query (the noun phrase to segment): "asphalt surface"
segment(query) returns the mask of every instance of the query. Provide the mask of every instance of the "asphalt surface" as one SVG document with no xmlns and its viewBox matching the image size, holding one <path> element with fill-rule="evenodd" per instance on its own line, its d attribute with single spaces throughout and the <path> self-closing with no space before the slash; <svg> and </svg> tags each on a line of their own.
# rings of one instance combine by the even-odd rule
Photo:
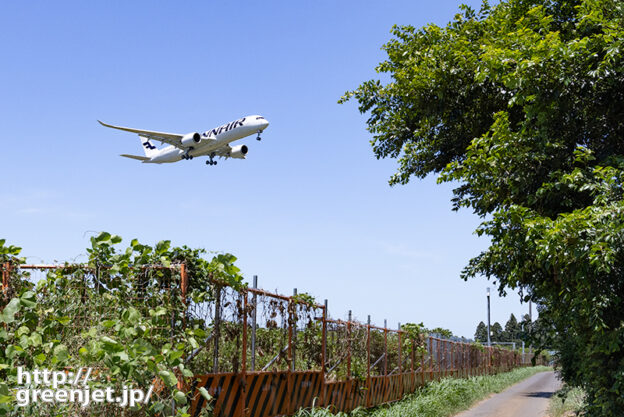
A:
<svg viewBox="0 0 624 417">
<path fill-rule="evenodd" d="M 506 390 L 487 399 L 478 403 L 471 409 L 457 415 L 454 417 L 544 417 L 548 408 L 551 396 L 561 387 L 561 382 L 555 377 L 554 372 L 542 372 L 514 385 Z"/>
</svg>

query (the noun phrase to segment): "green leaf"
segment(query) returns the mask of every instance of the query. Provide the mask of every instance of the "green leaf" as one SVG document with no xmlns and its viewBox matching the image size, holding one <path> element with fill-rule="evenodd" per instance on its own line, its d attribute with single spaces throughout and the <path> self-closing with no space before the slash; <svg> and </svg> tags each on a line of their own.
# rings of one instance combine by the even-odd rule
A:
<svg viewBox="0 0 624 417">
<path fill-rule="evenodd" d="M 167 313 L 167 309 L 164 307 L 158 307 L 154 310 L 150 310 L 150 316 L 156 317 L 164 315 Z"/>
<path fill-rule="evenodd" d="M 25 293 L 20 296 L 20 302 L 26 307 L 31 308 L 36 306 L 36 298 L 34 292 L 30 291 L 26 291 Z"/>
<path fill-rule="evenodd" d="M 198 390 L 202 396 L 207 402 L 212 401 L 213 398 L 209 393 L 204 387 L 199 387 Z"/>
<path fill-rule="evenodd" d="M 33 332 L 28 338 L 29 342 L 31 346 L 40 346 L 43 342 L 43 340 L 41 334 L 36 332 Z"/>
<path fill-rule="evenodd" d="M 131 307 L 124 311 L 122 315 L 122 319 L 127 322 L 131 323 L 135 323 L 138 322 L 141 316 L 139 312 L 133 307 Z"/>
<path fill-rule="evenodd" d="M 187 401 L 186 396 L 183 392 L 179 391 L 176 390 L 174 394 L 174 398 L 176 402 L 176 403 L 184 405 Z"/>
<path fill-rule="evenodd" d="M 14 317 L 16 313 L 20 311 L 20 299 L 13 298 L 4 308 L 0 314 L 0 322 L 3 323 L 10 324 L 14 322 Z"/>
<path fill-rule="evenodd" d="M 109 241 L 111 238 L 111 234 L 107 232 L 101 232 L 96 238 L 95 236 L 95 241 L 99 243 L 102 242 Z"/>
<path fill-rule="evenodd" d="M 171 350 L 173 351 L 169 352 L 169 357 L 170 361 L 173 361 L 177 359 L 182 357 L 184 353 L 183 351 L 175 350 Z"/>
<path fill-rule="evenodd" d="M 37 364 L 38 365 L 40 366 L 44 364 L 47 358 L 45 354 L 41 353 L 37 354 L 39 355 L 34 356 L 34 359 Z"/>
<path fill-rule="evenodd" d="M 163 381 L 168 387 L 172 387 L 176 385 L 178 381 L 177 380 L 177 379 L 173 373 L 167 370 L 160 370 L 158 374 Z"/>
<path fill-rule="evenodd" d="M 54 355 L 54 356 L 59 362 L 63 362 L 67 360 L 69 357 L 69 353 L 67 348 L 64 344 L 60 344 L 56 346 L 55 346 L 53 351 Z"/>
</svg>

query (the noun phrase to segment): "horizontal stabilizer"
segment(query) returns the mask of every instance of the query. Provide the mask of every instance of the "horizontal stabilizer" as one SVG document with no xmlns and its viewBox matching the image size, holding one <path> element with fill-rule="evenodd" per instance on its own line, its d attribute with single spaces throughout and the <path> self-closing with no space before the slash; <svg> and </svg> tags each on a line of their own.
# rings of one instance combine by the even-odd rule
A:
<svg viewBox="0 0 624 417">
<path fill-rule="evenodd" d="M 121 154 L 120 156 L 124 157 L 138 160 L 142 161 L 146 161 L 150 159 L 150 158 L 142 156 L 125 154 Z"/>
</svg>

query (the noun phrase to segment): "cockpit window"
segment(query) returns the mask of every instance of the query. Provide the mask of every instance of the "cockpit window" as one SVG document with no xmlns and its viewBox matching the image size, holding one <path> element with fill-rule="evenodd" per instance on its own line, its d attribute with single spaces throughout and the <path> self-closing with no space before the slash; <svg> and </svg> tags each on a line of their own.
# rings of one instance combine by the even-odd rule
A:
<svg viewBox="0 0 624 417">
<path fill-rule="evenodd" d="M 255 118 L 257 119 L 255 120 L 260 120 L 260 119 L 264 120 L 265 118 L 260 116 Z"/>
</svg>

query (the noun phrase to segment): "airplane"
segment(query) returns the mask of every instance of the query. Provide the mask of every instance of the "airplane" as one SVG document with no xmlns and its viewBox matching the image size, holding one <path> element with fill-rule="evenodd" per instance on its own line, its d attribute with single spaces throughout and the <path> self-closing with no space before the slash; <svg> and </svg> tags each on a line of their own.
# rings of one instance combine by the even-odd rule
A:
<svg viewBox="0 0 624 417">
<path fill-rule="evenodd" d="M 202 133 L 194 132 L 183 134 L 168 133 L 136 129 L 112 125 L 98 121 L 102 126 L 138 134 L 146 156 L 123 154 L 119 156 L 138 160 L 144 163 L 152 163 L 159 164 L 176 162 L 182 160 L 190 160 L 197 156 L 207 155 L 209 159 L 205 161 L 207 165 L 216 165 L 215 157 L 244 159 L 249 149 L 246 145 L 229 146 L 232 142 L 257 133 L 257 140 L 261 140 L 260 134 L 268 127 L 269 123 L 265 118 L 259 115 L 250 115 Z M 159 149 L 150 141 L 154 140 L 170 145 Z"/>
</svg>

